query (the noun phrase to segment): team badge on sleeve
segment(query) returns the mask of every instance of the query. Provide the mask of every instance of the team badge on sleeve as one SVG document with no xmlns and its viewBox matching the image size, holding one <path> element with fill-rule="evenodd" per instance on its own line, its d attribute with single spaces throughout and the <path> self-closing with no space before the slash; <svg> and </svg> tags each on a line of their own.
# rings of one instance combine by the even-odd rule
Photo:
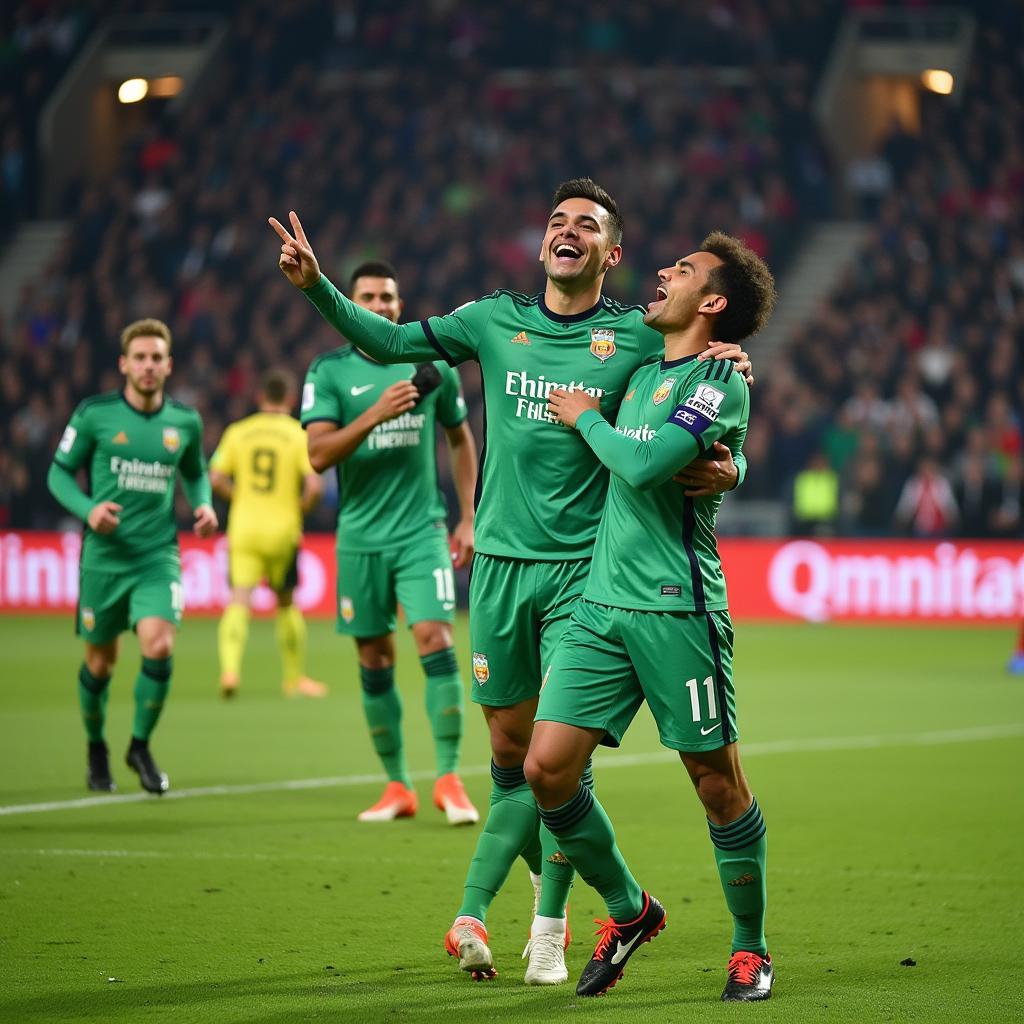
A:
<svg viewBox="0 0 1024 1024">
<path fill-rule="evenodd" d="M 603 363 L 613 356 L 616 352 L 615 333 L 614 329 L 595 328 L 591 329 L 591 339 L 590 352 Z"/>
<path fill-rule="evenodd" d="M 725 393 L 707 384 L 702 384 L 697 387 L 695 393 L 683 404 L 688 408 L 692 409 L 704 416 L 710 421 L 714 422 L 718 418 L 721 405 L 725 398 Z"/>
<path fill-rule="evenodd" d="M 180 435 L 177 429 L 172 427 L 168 427 L 163 429 L 162 439 L 164 448 L 172 453 L 177 451 L 180 446 Z"/>
<path fill-rule="evenodd" d="M 60 451 L 65 453 L 69 453 L 73 447 L 77 436 L 77 429 L 69 424 L 64 431 L 58 446 Z"/>
<path fill-rule="evenodd" d="M 472 660 L 474 677 L 481 686 L 488 681 L 490 674 L 488 660 L 486 654 L 474 651 Z"/>
<path fill-rule="evenodd" d="M 667 399 L 675 382 L 676 377 L 669 377 L 662 381 L 652 395 L 652 401 L 654 405 L 660 405 Z"/>
<path fill-rule="evenodd" d="M 355 616 L 354 606 L 350 597 L 346 596 L 342 596 L 340 602 L 340 614 L 343 620 L 347 623 L 351 623 Z"/>
</svg>

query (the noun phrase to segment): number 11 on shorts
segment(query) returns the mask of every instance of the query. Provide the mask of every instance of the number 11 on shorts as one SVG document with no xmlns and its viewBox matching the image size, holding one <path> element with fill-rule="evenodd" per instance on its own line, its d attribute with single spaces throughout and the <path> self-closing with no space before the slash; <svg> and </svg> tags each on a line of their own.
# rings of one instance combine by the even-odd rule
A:
<svg viewBox="0 0 1024 1024">
<path fill-rule="evenodd" d="M 701 710 L 699 688 L 697 678 L 686 680 L 686 686 L 690 693 L 692 718 L 695 723 L 705 720 Z M 707 697 L 708 712 L 707 719 L 712 720 L 719 718 L 715 694 L 713 678 L 708 677 L 703 680 L 703 685 L 706 691 Z"/>
<path fill-rule="evenodd" d="M 452 568 L 435 568 L 432 573 L 436 586 L 436 594 L 438 602 L 451 603 L 455 601 L 455 591 L 453 573 Z"/>
</svg>

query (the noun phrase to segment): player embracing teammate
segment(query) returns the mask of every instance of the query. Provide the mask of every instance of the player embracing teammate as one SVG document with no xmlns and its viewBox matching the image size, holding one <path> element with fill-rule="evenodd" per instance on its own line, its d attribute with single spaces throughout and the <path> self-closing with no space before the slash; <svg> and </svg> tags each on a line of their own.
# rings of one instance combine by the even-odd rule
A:
<svg viewBox="0 0 1024 1024">
<path fill-rule="evenodd" d="M 613 198 L 588 178 L 564 182 L 556 192 L 539 256 L 547 277 L 544 293 L 533 297 L 501 290 L 448 314 L 400 326 L 347 300 L 322 274 L 297 216 L 290 214 L 291 232 L 272 217 L 271 224 L 282 240 L 279 267 L 338 331 L 378 362 L 389 363 L 441 358 L 451 365 L 474 358 L 480 365 L 488 419 L 476 521 L 476 555 L 470 593 L 470 624 L 473 665 L 472 699 L 483 706 L 493 748 L 491 806 L 465 881 L 462 903 L 445 940 L 446 949 L 476 978 L 495 976 L 485 923 L 489 906 L 519 855 L 528 863 L 535 888 L 535 911 L 528 948 L 527 984 L 557 984 L 567 979 L 563 950 L 569 941 L 564 910 L 574 872 L 553 834 L 540 826 L 537 804 L 524 773 L 538 697 L 563 631 L 585 584 L 608 484 L 608 472 L 582 437 L 558 425 L 547 413 L 547 397 L 556 387 L 589 395 L 607 418 L 614 416 L 638 367 L 662 359 L 662 335 L 643 323 L 644 309 L 620 305 L 602 295 L 603 278 L 621 259 L 622 222 Z M 717 447 L 721 460 L 697 460 L 686 470 L 698 493 L 711 494 L 737 485 L 744 465 Z M 736 345 L 711 345 L 696 358 L 725 373 L 727 359 L 746 360 Z M 583 785 L 590 784 L 589 769 L 582 769 Z"/>
</svg>

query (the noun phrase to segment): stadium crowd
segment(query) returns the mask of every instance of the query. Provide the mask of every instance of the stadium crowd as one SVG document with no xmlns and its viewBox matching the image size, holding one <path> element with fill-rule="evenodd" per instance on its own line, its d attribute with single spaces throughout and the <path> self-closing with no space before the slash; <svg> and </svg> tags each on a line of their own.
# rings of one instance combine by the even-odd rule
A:
<svg viewBox="0 0 1024 1024">
<path fill-rule="evenodd" d="M 501 286 L 534 293 L 541 287 L 536 256 L 553 184 L 575 173 L 592 173 L 615 195 L 626 216 L 625 259 L 607 288 L 615 298 L 648 302 L 654 273 L 717 227 L 746 239 L 782 276 L 805 223 L 833 214 L 833 176 L 808 106 L 828 34 L 846 4 L 810 2 L 589 5 L 586 33 L 566 31 L 585 6 L 566 2 L 552 21 L 547 4 L 527 3 L 519 8 L 400 4 L 382 13 L 354 1 L 237 5 L 231 34 L 213 77 L 179 114 L 151 103 L 147 122 L 122 152 L 117 174 L 101 187 L 83 181 L 64 198 L 72 229 L 53 266 L 25 290 L 0 336 L 0 526 L 46 527 L 59 521 L 43 479 L 58 433 L 80 396 L 118 386 L 114 342 L 122 325 L 140 316 L 164 317 L 176 331 L 173 395 L 201 410 L 211 451 L 225 424 L 250 410 L 256 376 L 268 365 L 285 363 L 299 373 L 337 337 L 292 293 L 267 255 L 266 214 L 299 209 L 329 273 L 341 286 L 358 260 L 383 256 L 398 266 L 408 319 L 446 310 Z M 842 287 L 770 366 L 754 361 L 758 377 L 747 449 L 750 472 L 737 497 L 787 502 L 794 532 L 1010 534 L 1021 529 L 1021 349 L 1024 282 L 1021 73 L 1019 29 L 981 30 L 971 82 L 960 107 L 939 96 L 925 103 L 920 134 L 897 128 L 878 153 L 884 187 L 868 199 L 877 211 L 868 246 Z M 735 75 L 699 62 L 673 71 L 680 55 L 710 53 Z M 473 368 L 463 375 L 479 435 L 479 388 Z M 330 526 L 329 502 L 316 524 Z"/>
<path fill-rule="evenodd" d="M 925 95 L 919 134 L 895 124 L 876 155 L 889 186 L 871 198 L 877 207 L 866 244 L 840 287 L 788 347 L 784 358 L 763 371 L 746 445 L 751 471 L 740 498 L 780 496 L 780 484 L 792 489 L 793 532 L 881 535 L 1019 537 L 1024 526 L 1022 415 L 1024 411 L 1024 97 L 1024 36 L 1019 18 L 982 23 L 963 100 L 957 105 L 945 97 Z"/>
</svg>

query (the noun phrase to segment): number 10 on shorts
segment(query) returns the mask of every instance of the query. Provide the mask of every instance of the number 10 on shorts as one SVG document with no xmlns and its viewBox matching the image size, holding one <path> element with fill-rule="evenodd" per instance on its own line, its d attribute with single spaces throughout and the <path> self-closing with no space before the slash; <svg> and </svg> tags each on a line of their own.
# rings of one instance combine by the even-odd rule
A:
<svg viewBox="0 0 1024 1024">
<path fill-rule="evenodd" d="M 696 678 L 687 680 L 685 684 L 690 693 L 692 720 L 696 723 L 705 720 L 713 720 L 718 718 L 718 712 L 713 677 L 708 677 L 703 680 L 703 686 L 706 691 L 708 711 L 706 719 L 702 716 L 700 697 L 700 689 Z"/>
</svg>

